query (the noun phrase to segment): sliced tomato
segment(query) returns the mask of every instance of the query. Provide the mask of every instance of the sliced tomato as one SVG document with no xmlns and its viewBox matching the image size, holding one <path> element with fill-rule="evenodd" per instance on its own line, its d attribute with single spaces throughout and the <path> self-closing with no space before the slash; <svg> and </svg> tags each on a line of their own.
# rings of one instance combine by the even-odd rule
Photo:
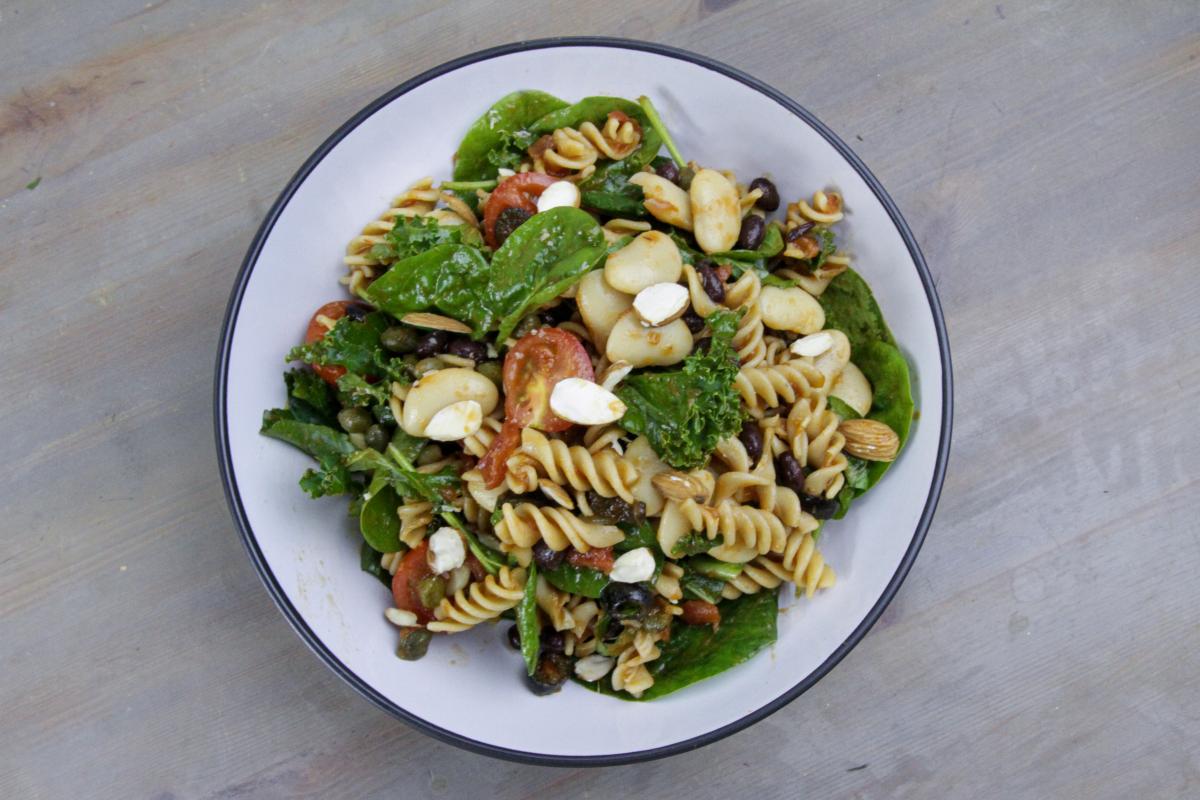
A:
<svg viewBox="0 0 1200 800">
<path fill-rule="evenodd" d="M 612 571 L 614 560 L 613 547 L 604 548 L 594 548 L 585 553 L 572 549 L 567 556 L 567 561 L 571 564 L 578 567 L 586 567 L 598 570 L 606 574 Z"/>
<path fill-rule="evenodd" d="M 498 184 L 496 188 L 492 191 L 484 208 L 484 233 L 487 244 L 494 249 L 498 246 L 495 236 L 495 225 L 501 213 L 507 208 L 518 207 L 532 214 L 537 212 L 536 200 L 547 187 L 560 179 L 551 175 L 530 172 L 513 175 Z"/>
<path fill-rule="evenodd" d="M 551 393 L 559 381 L 572 377 L 594 380 L 594 370 L 590 359 L 578 336 L 560 329 L 547 327 L 535 330 L 519 339 L 506 355 L 503 371 L 506 419 L 522 427 L 530 426 L 546 432 L 559 432 L 567 429 L 573 424 L 560 418 L 550 410 L 549 402 Z"/>
<path fill-rule="evenodd" d="M 347 300 L 327 302 L 315 312 L 308 325 L 304 341 L 307 345 L 320 340 L 329 332 L 325 325 L 319 321 L 320 316 L 335 322 L 345 316 L 351 307 L 361 307 L 360 304 Z M 312 368 L 321 378 L 331 385 L 336 385 L 338 379 L 344 375 L 346 371 L 344 367 L 333 365 L 320 365 L 312 364 Z"/>
<path fill-rule="evenodd" d="M 511 422 L 505 422 L 477 466 L 485 480 L 485 484 L 489 489 L 496 488 L 504 480 L 507 460 L 516 450 L 520 444 L 521 438 L 521 426 Z"/>
<path fill-rule="evenodd" d="M 392 581 L 392 588 L 395 607 L 413 612 L 421 624 L 425 624 L 434 619 L 433 609 L 426 608 L 419 599 L 418 583 L 432 573 L 427 561 L 428 543 L 423 541 L 420 545 L 403 556 Z"/>
</svg>

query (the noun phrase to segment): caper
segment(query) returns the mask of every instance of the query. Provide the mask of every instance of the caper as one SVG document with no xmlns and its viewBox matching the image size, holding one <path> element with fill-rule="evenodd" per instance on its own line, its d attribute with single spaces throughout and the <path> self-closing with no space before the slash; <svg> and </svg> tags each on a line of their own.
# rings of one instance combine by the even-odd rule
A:
<svg viewBox="0 0 1200 800">
<path fill-rule="evenodd" d="M 749 185 L 749 191 L 759 189 L 762 193 L 755 204 L 759 208 L 767 212 L 775 211 L 780 206 L 780 198 L 776 187 L 773 182 L 764 177 L 760 177 L 753 180 Z"/>
<path fill-rule="evenodd" d="M 695 175 L 695 171 L 690 167 L 682 167 L 678 173 L 678 179 L 674 182 L 686 191 L 690 189 L 691 182 Z"/>
<path fill-rule="evenodd" d="M 499 361 L 491 360 L 493 361 L 485 361 L 477 363 L 475 370 L 489 379 L 499 387 L 502 385 L 502 380 L 503 368 Z"/>
<path fill-rule="evenodd" d="M 443 454 L 439 446 L 431 443 L 424 446 L 418 454 L 415 463 L 418 466 L 423 466 L 443 459 Z"/>
<path fill-rule="evenodd" d="M 397 652 L 397 656 L 403 660 L 415 661 L 425 656 L 433 635 L 429 631 L 418 627 L 401 628 Z"/>
<path fill-rule="evenodd" d="M 384 426 L 377 424 L 373 424 L 365 431 L 365 441 L 368 447 L 382 453 L 387 447 L 390 442 L 390 435 Z"/>
<path fill-rule="evenodd" d="M 436 575 L 428 575 L 417 582 L 418 599 L 425 608 L 432 609 L 438 606 L 445 597 L 446 583 L 444 579 Z"/>
<path fill-rule="evenodd" d="M 413 365 L 413 370 L 418 377 L 424 376 L 424 375 L 441 369 L 445 366 L 441 360 L 435 356 L 421 359 Z"/>
<path fill-rule="evenodd" d="M 338 423 L 346 433 L 365 433 L 372 425 L 373 419 L 370 413 L 363 408 L 352 407 L 343 409 L 337 413 Z"/>
<path fill-rule="evenodd" d="M 391 326 L 384 330 L 380 337 L 381 345 L 391 352 L 398 354 L 407 354 L 416 350 L 420 336 L 415 330 L 401 326 Z"/>
</svg>

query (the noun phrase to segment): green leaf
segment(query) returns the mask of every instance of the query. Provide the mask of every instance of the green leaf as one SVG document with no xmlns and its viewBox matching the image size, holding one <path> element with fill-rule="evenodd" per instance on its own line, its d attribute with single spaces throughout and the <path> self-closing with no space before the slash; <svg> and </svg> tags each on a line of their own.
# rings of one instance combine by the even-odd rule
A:
<svg viewBox="0 0 1200 800">
<path fill-rule="evenodd" d="M 362 570 L 374 576 L 390 589 L 393 577 L 381 566 L 381 553 L 372 548 L 365 540 L 360 547 L 360 566 Z"/>
<path fill-rule="evenodd" d="M 603 260 L 606 249 L 602 231 L 593 218 L 582 210 L 573 208 L 556 208 L 535 215 L 512 232 L 493 256 L 487 288 L 488 298 L 500 318 L 497 341 L 504 342 L 525 314 L 557 297 Z"/>
<path fill-rule="evenodd" d="M 327 366 L 340 366 L 353 373 L 388 380 L 395 379 L 407 382 L 408 378 L 404 362 L 398 359 L 392 359 L 379 342 L 381 334 L 391 323 L 385 314 L 373 312 L 358 320 L 348 315 L 339 319 L 331 330 L 320 340 L 293 348 L 287 355 L 287 360 Z"/>
<path fill-rule="evenodd" d="M 372 384 L 356 373 L 348 372 L 339 378 L 337 384 L 341 405 L 347 407 L 369 407 L 379 421 L 388 424 L 396 424 L 389 403 L 391 395 L 389 382 L 379 381 Z"/>
<path fill-rule="evenodd" d="M 861 418 L 861 415 L 842 400 L 840 398 L 830 395 L 827 399 L 828 407 L 843 420 L 849 420 Z"/>
<path fill-rule="evenodd" d="M 42 177 L 38 176 L 33 180 L 26 184 L 25 188 L 32 191 L 38 187 L 42 181 Z"/>
<path fill-rule="evenodd" d="M 722 600 L 722 593 L 726 582 L 721 580 L 706 576 L 696 572 L 686 572 L 679 581 L 683 596 L 687 599 L 697 599 L 716 604 Z"/>
<path fill-rule="evenodd" d="M 671 232 L 671 237 L 679 249 L 684 262 L 693 265 L 705 258 L 719 266 L 729 266 L 734 278 L 740 277 L 747 269 L 753 269 L 767 285 L 791 286 L 792 282 L 774 276 L 768 269 L 769 262 L 784 249 L 784 240 L 780 226 L 776 221 L 768 225 L 762 241 L 757 249 L 722 251 L 706 254 L 694 248 L 688 238 L 678 232 Z"/>
<path fill-rule="evenodd" d="M 888 327 L 868 285 L 854 270 L 848 269 L 832 280 L 818 299 L 826 315 L 826 328 L 838 329 L 847 335 L 852 349 L 852 358 L 857 362 L 858 350 L 870 342 L 882 342 L 894 346 L 895 341 Z"/>
<path fill-rule="evenodd" d="M 643 373 L 629 376 L 616 392 L 628 408 L 621 424 L 630 433 L 647 436 L 655 452 L 667 463 L 679 469 L 690 469 L 704 464 L 719 442 L 740 430 L 743 417 L 740 398 L 733 385 L 738 373 L 738 360 L 731 344 L 737 325 L 738 314 L 721 310 L 706 320 L 712 332 L 712 342 L 706 351 L 693 353 L 686 358 L 681 370 Z"/>
<path fill-rule="evenodd" d="M 846 487 L 856 492 L 861 492 L 870 487 L 869 478 L 869 462 L 854 456 L 847 455 L 848 466 L 844 474 Z"/>
<path fill-rule="evenodd" d="M 409 434 L 401 427 L 397 427 L 391 439 L 390 446 L 395 448 L 408 462 L 415 462 L 421 452 L 430 440 Z"/>
<path fill-rule="evenodd" d="M 715 632 L 710 626 L 673 625 L 669 642 L 661 645 L 661 656 L 647 666 L 655 682 L 640 698 L 634 698 L 626 693 L 613 690 L 609 681 L 582 684 L 595 691 L 629 700 L 653 700 L 725 671 L 747 660 L 777 640 L 777 597 L 775 591 L 764 591 L 720 603 L 721 623 Z"/>
<path fill-rule="evenodd" d="M 343 456 L 354 452 L 355 448 L 346 434 L 327 425 L 305 422 L 295 419 L 290 411 L 277 409 L 264 412 L 260 433 L 290 444 L 315 458 L 325 457 L 339 460 Z"/>
<path fill-rule="evenodd" d="M 604 573 L 593 568 L 575 566 L 564 560 L 557 568 L 545 570 L 542 574 L 551 585 L 562 591 L 595 599 L 599 598 L 602 590 L 609 582 L 609 577 Z"/>
<path fill-rule="evenodd" d="M 444 244 L 400 260 L 365 290 L 362 296 L 370 303 L 396 317 L 412 312 L 434 309 L 470 325 L 474 329 L 477 338 L 494 326 L 497 315 L 484 292 L 489 271 L 489 265 L 482 251 L 474 247 L 458 244 Z"/>
<path fill-rule="evenodd" d="M 397 216 L 392 230 L 385 235 L 385 241 L 373 246 L 370 252 L 372 257 L 386 264 L 410 257 L 444 244 L 464 244 L 464 232 L 477 233 L 474 228 L 461 225 L 440 225 L 436 219 L 425 217 L 411 217 Z M 478 246 L 482 242 L 477 239 L 472 243 Z"/>
<path fill-rule="evenodd" d="M 288 371 L 284 375 L 288 396 L 288 407 L 294 419 L 304 422 L 324 425 L 336 428 L 338 424 L 336 418 L 339 407 L 335 393 L 323 379 L 310 369 L 302 368 Z"/>
<path fill-rule="evenodd" d="M 386 455 L 369 448 L 355 451 L 343 460 L 348 470 L 374 472 L 373 481 L 383 476 L 405 500 L 425 500 L 433 503 L 436 509 L 443 511 L 450 508 L 449 501 L 462 481 L 450 466 L 437 473 L 425 473 L 418 471 L 396 447 L 389 445 Z"/>
<path fill-rule="evenodd" d="M 679 538 L 672 547 L 671 557 L 678 558 L 705 553 L 721 544 L 722 538 L 708 539 L 703 532 L 696 531 L 685 535 Z"/>
<path fill-rule="evenodd" d="M 742 564 L 724 562 L 705 555 L 697 555 L 680 563 L 687 570 L 694 571 L 702 575 L 724 582 L 731 581 L 741 574 L 743 568 Z"/>
<path fill-rule="evenodd" d="M 538 622 L 538 608 L 536 600 L 537 570 L 536 564 L 530 564 L 522 598 L 516 609 L 516 620 L 522 655 L 525 661 L 528 675 L 532 676 L 536 670 L 540 648 L 540 626 Z"/>
<path fill-rule="evenodd" d="M 513 166 L 519 162 L 524 150 L 535 138 L 524 129 L 548 113 L 567 106 L 566 102 L 544 92 L 533 90 L 521 90 L 507 95 L 496 102 L 471 126 L 458 146 L 453 176 L 456 181 L 474 181 L 495 177 L 497 166 Z"/>
<path fill-rule="evenodd" d="M 650 124 L 662 140 L 671 156 L 679 168 L 686 168 L 686 162 L 675 144 L 659 114 L 649 97 L 641 96 L 638 101 Z"/>
<path fill-rule="evenodd" d="M 654 550 L 658 549 L 656 530 L 648 521 L 643 519 L 639 524 L 628 523 L 617 523 L 619 528 L 624 532 L 625 538 L 614 546 L 614 551 L 620 553 L 626 552 L 641 547 L 648 547 Z"/>
<path fill-rule="evenodd" d="M 400 520 L 396 512 L 402 501 L 384 474 L 376 474 L 364 496 L 364 501 L 359 517 L 360 531 L 365 541 L 373 548 L 382 553 L 400 550 Z"/>
<path fill-rule="evenodd" d="M 883 422 L 897 434 L 902 448 L 909 434 L 914 410 L 908 366 L 903 356 L 895 346 L 877 340 L 852 349 L 852 359 L 871 383 L 874 395 L 871 409 L 866 418 Z M 893 462 L 871 461 L 867 468 L 868 478 L 867 489 L 876 484 Z"/>
<path fill-rule="evenodd" d="M 596 165 L 595 173 L 580 185 L 581 191 L 602 190 L 610 172 L 631 175 L 652 160 L 662 146 L 662 137 L 652 124 L 644 109 L 636 103 L 620 97 L 593 96 L 584 98 L 569 106 L 550 112 L 531 125 L 531 132 L 535 138 L 563 127 L 579 128 L 584 122 L 589 121 L 601 128 L 612 110 L 620 111 L 638 122 L 642 130 L 642 143 L 636 151 L 620 161 L 602 160 Z"/>
</svg>

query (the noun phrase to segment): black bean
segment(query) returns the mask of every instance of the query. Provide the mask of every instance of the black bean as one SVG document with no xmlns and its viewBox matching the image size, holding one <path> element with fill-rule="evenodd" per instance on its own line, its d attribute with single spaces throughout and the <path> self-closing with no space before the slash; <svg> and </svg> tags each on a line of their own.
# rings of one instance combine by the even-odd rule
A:
<svg viewBox="0 0 1200 800">
<path fill-rule="evenodd" d="M 451 340 L 447 346 L 446 351 L 448 354 L 471 360 L 477 363 L 481 362 L 487 357 L 487 348 L 485 344 L 481 342 L 474 341 L 466 337 L 458 337 Z"/>
<path fill-rule="evenodd" d="M 521 646 L 519 633 L 517 625 L 514 624 L 508 627 L 506 639 L 509 645 L 516 650 L 520 650 Z"/>
<path fill-rule="evenodd" d="M 563 654 L 565 650 L 566 641 L 563 633 L 550 627 L 546 627 L 542 629 L 540 639 L 541 649 L 543 653 Z"/>
<path fill-rule="evenodd" d="M 715 267 L 711 266 L 711 262 L 701 262 L 708 265 L 698 267 L 697 272 L 705 292 L 714 303 L 722 303 L 725 298 L 725 287 L 724 283 L 719 276 Z"/>
<path fill-rule="evenodd" d="M 391 326 L 384 330 L 380 338 L 382 346 L 391 352 L 399 354 L 405 354 L 413 352 L 417 348 L 420 335 L 413 329 L 401 326 Z"/>
<path fill-rule="evenodd" d="M 760 177 L 753 180 L 749 186 L 749 190 L 760 189 L 763 193 L 754 204 L 759 208 L 769 212 L 778 209 L 780 202 L 778 191 L 774 183 L 765 177 Z"/>
<path fill-rule="evenodd" d="M 390 435 L 386 429 L 382 425 L 374 424 L 369 427 L 365 433 L 365 438 L 367 446 L 379 452 L 383 452 L 387 447 L 390 442 Z"/>
<path fill-rule="evenodd" d="M 703 328 L 705 324 L 704 319 L 699 316 L 690 306 L 682 317 L 682 319 L 692 334 L 699 333 Z"/>
<path fill-rule="evenodd" d="M 761 457 L 763 450 L 764 442 L 761 429 L 757 423 L 753 420 L 745 421 L 739 434 L 739 438 L 745 447 L 748 455 L 752 463 L 757 463 Z"/>
<path fill-rule="evenodd" d="M 599 599 L 601 607 L 605 609 L 612 617 L 619 619 L 631 619 L 643 617 L 654 605 L 654 594 L 646 585 L 637 583 L 610 582 L 604 588 Z"/>
<path fill-rule="evenodd" d="M 533 675 L 527 677 L 527 685 L 536 695 L 547 695 L 559 691 L 571 673 L 571 660 L 562 655 L 554 653 L 545 653 L 539 659 Z"/>
<path fill-rule="evenodd" d="M 551 548 L 543 541 L 539 541 L 533 545 L 533 558 L 539 569 L 544 570 L 542 571 L 555 569 L 562 564 L 566 554 L 566 550 L 556 551 Z"/>
<path fill-rule="evenodd" d="M 775 465 L 777 473 L 777 482 L 782 485 L 791 489 L 799 495 L 803 495 L 804 490 L 805 470 L 791 453 L 785 452 L 775 458 Z"/>
<path fill-rule="evenodd" d="M 570 320 L 574 315 L 575 308 L 573 304 L 568 302 L 561 302 L 550 308 L 544 309 L 541 313 L 543 319 L 547 325 L 555 325 Z"/>
<path fill-rule="evenodd" d="M 751 213 L 743 220 L 736 246 L 740 249 L 753 250 L 757 249 L 764 239 L 766 226 L 763 218 Z"/>
<path fill-rule="evenodd" d="M 814 227 L 814 223 L 810 222 L 806 222 L 788 231 L 785 238 L 790 243 L 796 241 L 808 233 Z"/>
<path fill-rule="evenodd" d="M 678 183 L 680 176 L 680 170 L 673 160 L 665 159 L 655 167 L 655 172 L 661 177 L 673 183 Z"/>
<path fill-rule="evenodd" d="M 801 505 L 804 510 L 809 512 L 813 516 L 818 519 L 831 519 L 840 507 L 840 503 L 836 498 L 832 499 L 827 499 L 821 496 L 801 495 Z"/>
<path fill-rule="evenodd" d="M 348 433 L 364 433 L 372 426 L 373 418 L 367 410 L 360 408 L 345 408 L 337 413 L 337 419 L 342 429 Z"/>
<path fill-rule="evenodd" d="M 494 226 L 494 235 L 498 246 L 502 244 L 514 230 L 530 218 L 532 214 L 524 209 L 516 206 L 512 206 L 501 211 Z"/>
<path fill-rule="evenodd" d="M 445 352 L 450 342 L 451 338 L 450 334 L 444 331 L 430 331 L 419 338 L 415 351 L 415 354 L 420 358 L 428 358 Z"/>
</svg>

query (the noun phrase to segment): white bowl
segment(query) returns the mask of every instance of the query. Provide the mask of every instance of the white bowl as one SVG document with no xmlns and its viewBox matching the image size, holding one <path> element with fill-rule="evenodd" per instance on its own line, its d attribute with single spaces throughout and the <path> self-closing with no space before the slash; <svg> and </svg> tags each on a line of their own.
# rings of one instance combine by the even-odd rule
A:
<svg viewBox="0 0 1200 800">
<path fill-rule="evenodd" d="M 745 727 L 792 701 L 825 674 L 863 637 L 895 593 L 912 564 L 936 506 L 949 448 L 951 411 L 951 359 L 933 282 L 911 233 L 890 198 L 850 148 L 794 101 L 743 73 L 693 53 L 639 42 L 604 39 L 558 39 L 508 45 L 467 56 L 417 76 L 370 104 L 335 132 L 304 164 L 270 210 L 247 254 L 230 300 L 218 360 L 215 393 L 216 432 L 223 479 L 233 514 L 256 568 L 286 618 L 320 659 L 368 699 L 433 736 L 488 755 L 549 764 L 611 764 L 658 757 L 698 747 Z M 505 624 L 437 640 L 421 662 L 402 662 L 393 655 L 397 635 L 382 613 L 390 603 L 385 587 L 359 569 L 359 538 L 340 498 L 311 501 L 296 484 L 309 461 L 302 453 L 258 434 L 262 410 L 283 404 L 283 356 L 301 337 L 313 308 L 344 295 L 338 282 L 344 245 L 404 187 L 423 175 L 448 177 L 455 145 L 470 123 L 498 97 L 518 88 L 539 88 L 571 101 L 594 94 L 653 98 L 683 153 L 703 163 L 733 169 L 739 176 L 773 175 L 783 197 L 793 199 L 830 185 L 842 189 L 849 213 L 838 229 L 860 272 L 868 280 L 910 364 L 920 417 L 901 456 L 880 484 L 841 521 L 828 525 L 821 547 L 839 574 L 836 588 L 795 605 L 786 591 L 777 644 L 745 664 L 651 703 L 624 702 L 570 685 L 554 696 L 536 697 L 522 685 L 519 660 L 502 641 Z"/>
</svg>

